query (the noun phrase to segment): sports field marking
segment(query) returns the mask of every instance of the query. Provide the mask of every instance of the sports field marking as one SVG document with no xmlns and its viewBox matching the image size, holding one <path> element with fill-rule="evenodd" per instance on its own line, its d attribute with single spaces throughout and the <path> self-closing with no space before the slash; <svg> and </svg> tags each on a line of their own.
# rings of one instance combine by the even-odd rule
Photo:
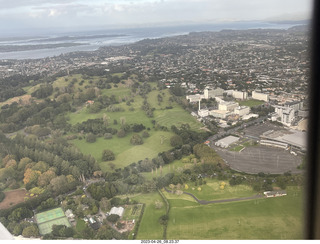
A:
<svg viewBox="0 0 320 244">
<path fill-rule="evenodd" d="M 68 219 L 61 208 L 57 208 L 51 210 L 36 214 L 35 216 L 38 224 L 40 234 L 43 235 L 50 233 L 52 230 L 52 226 L 55 225 L 64 225 L 68 227 L 72 227 L 71 226 L 68 220 Z"/>
</svg>

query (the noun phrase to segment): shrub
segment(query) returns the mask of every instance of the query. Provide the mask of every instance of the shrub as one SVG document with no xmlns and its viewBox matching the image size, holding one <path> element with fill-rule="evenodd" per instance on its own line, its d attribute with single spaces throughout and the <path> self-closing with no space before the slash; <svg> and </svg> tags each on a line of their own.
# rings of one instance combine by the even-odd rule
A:
<svg viewBox="0 0 320 244">
<path fill-rule="evenodd" d="M 103 151 L 102 156 L 102 160 L 105 161 L 111 161 L 115 159 L 115 155 L 114 154 L 111 150 L 107 149 Z"/>
<path fill-rule="evenodd" d="M 143 141 L 140 135 L 136 134 L 135 134 L 131 137 L 130 142 L 131 144 L 135 145 L 139 145 L 143 144 Z"/>
<path fill-rule="evenodd" d="M 112 137 L 113 137 L 111 133 L 105 133 L 104 135 L 104 139 L 112 139 Z"/>
<path fill-rule="evenodd" d="M 120 215 L 112 214 L 108 216 L 107 219 L 108 221 L 112 223 L 116 223 L 118 221 L 119 217 L 119 216 Z"/>
<path fill-rule="evenodd" d="M 0 193 L 0 202 L 2 202 L 4 200 L 5 196 L 5 195 L 1 190 Z"/>
<path fill-rule="evenodd" d="M 94 134 L 90 133 L 86 136 L 86 140 L 88 143 L 92 143 L 96 142 L 96 136 Z"/>
</svg>

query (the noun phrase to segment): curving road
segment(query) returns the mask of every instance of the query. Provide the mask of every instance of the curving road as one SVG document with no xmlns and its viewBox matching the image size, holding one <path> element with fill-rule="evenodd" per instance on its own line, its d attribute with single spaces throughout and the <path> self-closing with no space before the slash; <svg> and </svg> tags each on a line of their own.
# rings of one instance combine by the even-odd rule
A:
<svg viewBox="0 0 320 244">
<path fill-rule="evenodd" d="M 249 197 L 237 198 L 229 199 L 215 200 L 209 201 L 203 200 L 199 200 L 197 197 L 190 193 L 186 192 L 183 191 L 183 194 L 189 195 L 195 199 L 199 204 L 204 205 L 214 203 L 231 202 L 246 200 L 262 198 L 265 197 L 261 195 L 257 195 Z M 166 188 L 164 188 L 166 192 L 171 193 L 173 193 L 173 191 L 169 190 Z"/>
</svg>

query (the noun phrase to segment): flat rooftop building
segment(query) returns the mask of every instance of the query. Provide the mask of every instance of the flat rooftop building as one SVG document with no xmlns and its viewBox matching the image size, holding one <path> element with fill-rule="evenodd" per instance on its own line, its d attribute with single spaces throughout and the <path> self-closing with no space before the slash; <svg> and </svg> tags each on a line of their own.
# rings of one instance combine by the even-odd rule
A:
<svg viewBox="0 0 320 244">
<path fill-rule="evenodd" d="M 285 143 L 294 148 L 298 149 L 302 151 L 306 151 L 307 143 L 307 136 L 306 132 L 299 131 L 295 130 L 289 130 L 285 131 L 283 130 L 279 131 L 275 131 L 271 130 L 267 131 L 260 136 L 262 139 L 266 139 L 270 141 L 274 141 L 278 142 Z"/>
<path fill-rule="evenodd" d="M 220 147 L 225 148 L 229 147 L 231 144 L 236 142 L 239 141 L 240 138 L 238 137 L 233 136 L 230 136 L 226 137 L 217 141 L 215 144 L 215 145 Z"/>
<path fill-rule="evenodd" d="M 110 214 L 115 214 L 119 216 L 119 217 L 123 217 L 122 216 L 124 212 L 124 208 L 122 207 L 112 207 L 109 214 L 112 215 Z"/>
</svg>

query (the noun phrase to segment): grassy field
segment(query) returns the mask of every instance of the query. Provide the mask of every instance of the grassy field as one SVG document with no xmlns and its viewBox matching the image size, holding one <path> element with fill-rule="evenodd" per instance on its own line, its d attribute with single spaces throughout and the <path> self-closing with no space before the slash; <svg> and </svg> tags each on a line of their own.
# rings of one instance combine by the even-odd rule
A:
<svg viewBox="0 0 320 244">
<path fill-rule="evenodd" d="M 190 163 L 183 163 L 182 160 L 176 160 L 168 164 L 164 165 L 162 168 L 162 176 L 166 175 L 168 173 L 180 173 L 184 170 L 192 167 L 194 165 Z M 161 176 L 161 173 L 160 169 L 158 169 L 151 172 L 145 172 L 141 173 L 145 178 L 150 180 L 154 177 L 157 177 Z"/>
<path fill-rule="evenodd" d="M 116 168 L 124 167 L 134 162 L 147 158 L 151 159 L 157 156 L 159 152 L 166 151 L 171 149 L 169 138 L 174 134 L 172 132 L 156 131 L 150 131 L 150 137 L 143 139 L 145 144 L 132 146 L 130 143 L 130 140 L 132 133 L 123 138 L 119 138 L 115 136 L 110 140 L 106 140 L 102 138 L 98 138 L 95 143 L 87 143 L 84 139 L 80 140 L 78 139 L 71 141 L 85 154 L 90 154 L 100 163 L 100 167 L 105 171 L 110 169 L 109 163 L 111 162 L 116 165 Z M 102 153 L 104 149 L 108 149 L 114 152 L 115 156 L 115 160 L 106 162 L 102 162 Z M 161 145 L 161 137 L 168 138 L 163 141 Z"/>
<path fill-rule="evenodd" d="M 238 102 L 240 106 L 249 106 L 250 108 L 253 107 L 261 105 L 265 103 L 266 102 L 258 100 L 250 99 L 252 100 L 236 101 Z"/>
<path fill-rule="evenodd" d="M 119 130 L 121 127 L 120 123 L 121 119 L 125 119 L 125 122 L 130 125 L 135 123 L 144 125 L 149 131 L 150 137 L 144 139 L 144 145 L 134 146 L 130 144 L 131 132 L 125 138 L 119 138 L 115 135 L 111 140 L 105 140 L 99 137 L 95 143 L 87 143 L 84 139 L 80 140 L 78 139 L 71 141 L 85 154 L 91 154 L 100 164 L 103 171 L 110 170 L 109 162 L 102 162 L 101 158 L 103 149 L 109 149 L 114 152 L 116 157 L 114 161 L 110 161 L 117 167 L 124 167 L 134 162 L 148 158 L 153 158 L 160 152 L 166 151 L 172 148 L 170 145 L 170 139 L 174 134 L 170 131 L 170 127 L 175 124 L 178 128 L 182 124 L 188 123 L 193 130 L 199 131 L 202 125 L 178 104 L 169 101 L 170 95 L 169 90 L 152 90 L 147 97 L 148 102 L 151 107 L 155 108 L 154 113 L 154 117 L 150 118 L 146 116 L 145 112 L 141 110 L 143 99 L 139 94 L 133 98 L 134 102 L 129 106 L 123 101 L 115 106 L 123 107 L 124 111 L 118 112 L 108 112 L 104 109 L 97 113 L 90 113 L 88 108 L 84 106 L 74 113 L 68 113 L 69 120 L 68 122 L 72 125 L 86 121 L 89 119 L 101 118 L 105 115 L 108 115 L 109 126 Z M 100 92 L 105 95 L 115 95 L 118 100 L 130 95 L 130 89 L 124 84 L 119 84 L 119 88 L 105 89 Z M 151 120 L 155 120 L 159 125 L 168 127 L 169 131 L 156 131 Z M 64 78 L 59 78 L 55 83 L 56 88 L 64 86 L 66 82 Z M 163 98 L 161 104 L 158 100 L 158 94 Z M 151 83 L 152 88 L 157 85 Z M 172 109 L 165 108 L 172 105 Z M 129 108 L 135 108 L 131 112 Z M 113 124 L 114 120 L 119 123 Z M 79 79 L 82 77 L 73 77 Z M 68 80 L 73 79 L 71 76 Z"/>
<path fill-rule="evenodd" d="M 146 240 L 144 239 L 153 240 L 159 240 L 163 239 L 163 228 L 160 224 L 158 220 L 159 220 L 160 216 L 164 215 L 166 211 L 165 207 L 165 203 L 164 202 L 162 208 L 158 209 L 155 208 L 155 204 L 154 204 L 156 200 L 161 201 L 162 201 L 162 199 L 159 194 L 160 193 L 154 192 L 156 193 L 142 194 L 132 198 L 133 199 L 146 204 L 143 216 L 142 217 L 136 240 L 137 239 L 140 240 Z"/>
<path fill-rule="evenodd" d="M 204 179 L 208 182 L 207 183 L 200 186 L 194 186 L 194 183 L 189 182 L 191 183 L 188 184 L 189 188 L 188 189 L 184 189 L 184 191 L 191 193 L 201 200 L 212 200 L 227 199 L 252 196 L 258 194 L 254 191 L 253 191 L 251 186 L 244 185 L 240 185 L 230 186 L 228 182 L 226 181 L 221 181 L 214 179 Z M 220 188 L 221 184 L 225 184 L 223 189 Z M 199 192 L 198 187 L 202 188 Z"/>
<path fill-rule="evenodd" d="M 260 240 L 265 239 L 302 239 L 302 194 L 300 189 L 294 188 L 287 189 L 288 195 L 283 197 L 253 200 L 225 203 L 202 205 L 198 204 L 193 201 L 181 199 L 179 197 L 168 199 L 171 206 L 167 234 L 167 239 L 188 239 L 186 240 L 198 239 L 202 240 L 219 239 L 227 240 L 232 239 L 256 239 Z"/>
</svg>

